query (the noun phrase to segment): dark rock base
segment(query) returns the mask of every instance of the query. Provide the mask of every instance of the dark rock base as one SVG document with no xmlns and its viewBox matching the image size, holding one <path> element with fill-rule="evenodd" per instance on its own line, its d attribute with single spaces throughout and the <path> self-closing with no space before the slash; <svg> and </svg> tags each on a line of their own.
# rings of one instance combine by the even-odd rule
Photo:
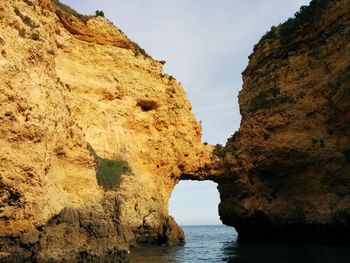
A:
<svg viewBox="0 0 350 263">
<path fill-rule="evenodd" d="M 235 228 L 239 235 L 239 241 L 255 241 L 259 242 L 274 241 L 280 241 L 304 243 L 331 244 L 350 244 L 350 227 L 346 226 L 314 225 L 309 225 L 293 224 L 282 226 L 278 226 L 263 224 L 252 224 L 240 223 L 235 225 Z"/>
</svg>

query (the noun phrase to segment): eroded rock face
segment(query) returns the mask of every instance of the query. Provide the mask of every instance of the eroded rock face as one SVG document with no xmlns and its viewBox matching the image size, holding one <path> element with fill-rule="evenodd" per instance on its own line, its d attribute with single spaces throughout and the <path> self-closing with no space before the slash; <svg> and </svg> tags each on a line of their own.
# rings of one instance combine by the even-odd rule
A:
<svg viewBox="0 0 350 263">
<path fill-rule="evenodd" d="M 218 188 L 221 194 L 220 215 L 224 223 L 235 227 L 242 239 L 263 239 L 270 238 L 303 240 L 308 239 L 318 240 L 349 241 L 350 227 L 350 164 L 349 160 L 350 144 L 350 5 L 348 0 L 332 1 L 323 1 L 315 0 L 298 21 L 296 26 L 290 30 L 285 26 L 282 31 L 275 29 L 257 46 L 243 75 L 244 84 L 239 96 L 239 103 L 243 119 L 239 131 L 229 141 L 226 148 L 230 153 L 225 158 L 226 165 L 230 167 L 226 179 Z"/>
<path fill-rule="evenodd" d="M 154 60 L 107 20 L 101 17 L 95 17 L 82 21 L 61 6 L 48 1 L 36 0 L 11 0 L 0 2 L 0 161 L 0 245 L 0 257 L 9 261 L 21 260 L 90 261 L 99 259 L 120 260 L 125 257 L 129 246 L 139 243 L 175 244 L 184 241 L 183 232 L 168 214 L 168 203 L 172 190 L 182 174 L 203 176 L 208 174 L 213 160 L 210 147 L 201 144 L 201 128 L 191 112 L 191 107 L 181 86 L 175 79 L 163 73 L 162 63 Z"/>
</svg>

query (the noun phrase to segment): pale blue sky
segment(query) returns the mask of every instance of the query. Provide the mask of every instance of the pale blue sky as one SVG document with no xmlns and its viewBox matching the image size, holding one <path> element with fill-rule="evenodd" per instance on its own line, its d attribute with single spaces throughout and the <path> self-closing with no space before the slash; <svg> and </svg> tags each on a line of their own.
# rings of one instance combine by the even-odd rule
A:
<svg viewBox="0 0 350 263">
<path fill-rule="evenodd" d="M 242 86 L 241 73 L 247 65 L 248 61 L 247 57 L 252 51 L 254 45 L 270 27 L 284 21 L 298 10 L 301 5 L 308 4 L 310 0 L 159 0 L 61 0 L 83 14 L 94 14 L 95 10 L 103 10 L 106 17 L 126 33 L 133 40 L 146 50 L 153 58 L 166 61 L 165 70 L 183 84 L 184 88 L 193 107 L 193 111 L 198 119 L 202 121 L 203 131 L 203 140 L 212 144 L 223 143 L 238 129 L 240 122 L 240 117 L 237 100 L 237 95 Z M 219 202 L 218 194 L 214 183 L 206 182 L 183 182 L 175 188 L 170 207 L 170 212 L 180 224 L 213 224 L 220 223 L 217 213 L 217 206 Z"/>
</svg>

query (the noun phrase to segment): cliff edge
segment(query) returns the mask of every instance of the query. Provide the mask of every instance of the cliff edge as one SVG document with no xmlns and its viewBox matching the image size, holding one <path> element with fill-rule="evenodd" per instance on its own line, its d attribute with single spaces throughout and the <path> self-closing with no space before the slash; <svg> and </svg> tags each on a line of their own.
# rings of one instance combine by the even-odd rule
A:
<svg viewBox="0 0 350 263">
<path fill-rule="evenodd" d="M 206 173 L 204 167 L 216 160 L 211 154 L 211 147 L 201 144 L 201 127 L 191 112 L 191 107 L 181 85 L 171 76 L 164 74 L 162 63 L 154 60 L 142 49 L 105 18 L 98 16 L 83 16 L 55 0 L 11 0 L 0 2 L 0 166 L 0 260 L 11 261 L 55 261 L 73 262 L 95 260 L 113 261 L 124 260 L 129 246 L 144 243 L 169 244 L 181 243 L 184 239 L 183 232 L 168 214 L 168 201 L 175 185 L 183 173 L 202 175 Z"/>
<path fill-rule="evenodd" d="M 239 95 L 239 102 L 242 119 L 240 130 L 227 142 L 225 162 L 228 167 L 226 181 L 219 186 L 221 196 L 220 215 L 224 223 L 235 227 L 241 239 L 251 240 L 272 238 L 281 239 L 332 241 L 336 242 L 349 241 L 350 225 L 350 5 L 348 0 L 313 0 L 309 6 L 303 6 L 295 17 L 269 31 L 255 47 L 248 66 L 243 73 L 243 88 Z"/>
</svg>

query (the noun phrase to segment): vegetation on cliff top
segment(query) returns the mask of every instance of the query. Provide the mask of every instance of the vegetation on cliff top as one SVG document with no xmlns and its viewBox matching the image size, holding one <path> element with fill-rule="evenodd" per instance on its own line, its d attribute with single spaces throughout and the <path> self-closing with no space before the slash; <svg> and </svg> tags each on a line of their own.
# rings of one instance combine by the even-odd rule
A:
<svg viewBox="0 0 350 263">
<path fill-rule="evenodd" d="M 220 158 L 224 158 L 226 154 L 225 147 L 220 144 L 216 144 L 213 150 L 212 154 Z"/>
<path fill-rule="evenodd" d="M 95 13 L 96 16 L 99 16 L 104 17 L 104 12 L 101 10 L 96 10 Z"/>
<path fill-rule="evenodd" d="M 56 9 L 55 11 L 58 16 L 61 17 L 62 13 L 62 12 L 68 14 L 68 15 L 72 15 L 74 16 L 85 23 L 94 16 L 90 15 L 84 15 L 79 13 L 75 10 L 67 5 L 62 3 L 58 0 L 51 0 L 51 2 Z"/>
<path fill-rule="evenodd" d="M 308 25 L 313 24 L 320 19 L 320 16 L 325 8 L 329 0 L 312 0 L 309 6 L 301 6 L 300 10 L 294 14 L 294 17 L 289 18 L 286 22 L 282 23 L 277 26 L 272 26 L 270 31 L 267 32 L 254 47 L 255 52 L 259 46 L 266 42 L 270 43 L 274 41 L 279 38 L 281 46 L 288 45 L 289 42 L 296 37 L 298 33 L 298 29 L 303 26 L 307 26 Z"/>
<path fill-rule="evenodd" d="M 51 0 L 52 5 L 56 8 L 55 12 L 57 16 L 61 18 L 63 14 L 69 15 L 70 16 L 71 15 L 77 18 L 81 21 L 85 23 L 91 18 L 99 16 L 104 17 L 104 12 L 101 10 L 97 10 L 95 11 L 95 15 L 84 15 L 79 13 L 75 10 L 67 5 L 60 2 L 60 0 Z M 136 56 L 140 54 L 148 58 L 152 57 L 142 48 L 135 42 L 129 39 L 130 42 L 133 47 L 133 50 Z M 118 31 L 125 35 L 119 28 Z"/>
<path fill-rule="evenodd" d="M 234 155 L 236 151 L 235 147 L 234 147 L 233 143 L 239 135 L 239 131 L 236 131 L 231 137 L 227 139 L 226 145 L 222 146 L 221 144 L 216 144 L 213 150 L 212 154 L 222 159 L 225 158 L 226 154 L 229 153 L 232 155 Z"/>
<path fill-rule="evenodd" d="M 79 13 L 75 10 L 67 5 L 60 2 L 60 0 L 51 0 L 51 2 L 56 8 L 55 13 L 60 17 L 62 14 L 62 12 L 66 13 L 66 14 L 75 16 L 77 18 L 85 23 L 90 19 L 93 17 L 95 17 L 99 16 L 104 17 L 104 12 L 101 10 L 96 10 L 95 12 L 95 16 L 91 15 L 84 15 Z"/>
</svg>

